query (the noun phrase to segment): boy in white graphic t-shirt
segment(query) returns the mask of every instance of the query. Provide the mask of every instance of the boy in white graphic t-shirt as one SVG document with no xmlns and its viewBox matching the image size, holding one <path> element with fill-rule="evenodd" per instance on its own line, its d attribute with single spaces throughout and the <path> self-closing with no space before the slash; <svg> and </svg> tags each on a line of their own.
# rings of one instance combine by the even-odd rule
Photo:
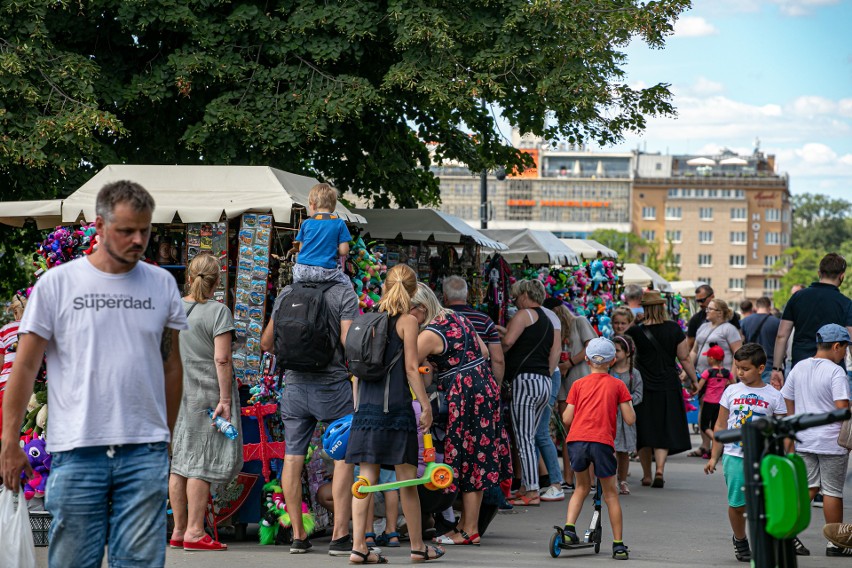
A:
<svg viewBox="0 0 852 568">
<path fill-rule="evenodd" d="M 849 407 L 849 387 L 846 374 L 840 364 L 844 359 L 851 338 L 846 328 L 836 324 L 827 324 L 819 329 L 816 335 L 817 343 L 817 352 L 814 357 L 802 360 L 793 367 L 781 392 L 786 402 L 788 414 L 821 413 Z M 808 483 L 811 500 L 820 490 L 824 498 L 824 514 L 826 523 L 843 523 L 843 492 L 847 469 L 849 451 L 837 443 L 841 426 L 840 422 L 800 431 L 797 435 L 796 451 L 805 462 L 808 474 Z M 825 555 L 852 557 L 852 549 L 838 547 L 829 540 Z"/>
<path fill-rule="evenodd" d="M 783 397 L 774 387 L 764 384 L 761 378 L 767 359 L 766 353 L 759 344 L 750 343 L 742 346 L 734 355 L 737 373 L 741 382 L 728 386 L 722 394 L 718 417 L 713 432 L 729 429 L 737 429 L 757 418 L 768 416 L 782 416 L 787 413 Z M 745 506 L 746 502 L 744 489 L 745 481 L 742 442 L 724 444 L 723 469 L 726 483 L 729 508 L 729 519 L 733 532 L 733 543 L 736 559 L 746 563 L 752 559 L 746 532 Z M 707 474 L 713 473 L 723 451 L 721 444 L 714 443 L 712 447 L 712 455 L 705 468 Z M 800 545 L 797 539 L 796 550 Z"/>
</svg>

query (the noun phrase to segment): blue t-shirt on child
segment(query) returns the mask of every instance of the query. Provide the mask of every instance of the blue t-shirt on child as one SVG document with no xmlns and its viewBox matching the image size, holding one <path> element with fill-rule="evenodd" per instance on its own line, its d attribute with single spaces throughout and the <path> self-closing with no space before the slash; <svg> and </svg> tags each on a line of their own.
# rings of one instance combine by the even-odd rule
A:
<svg viewBox="0 0 852 568">
<path fill-rule="evenodd" d="M 349 242 L 352 238 L 344 221 L 334 213 L 319 213 L 303 221 L 295 240 L 301 243 L 298 259 L 299 264 L 321 267 L 331 269 L 338 266 L 338 244 Z"/>
</svg>

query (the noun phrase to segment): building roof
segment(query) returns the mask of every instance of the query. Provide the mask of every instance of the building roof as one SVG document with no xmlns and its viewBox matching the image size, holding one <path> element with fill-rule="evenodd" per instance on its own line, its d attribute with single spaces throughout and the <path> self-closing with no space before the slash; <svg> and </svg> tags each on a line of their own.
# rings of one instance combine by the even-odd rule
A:
<svg viewBox="0 0 852 568">
<path fill-rule="evenodd" d="M 363 229 L 371 238 L 386 239 L 400 238 L 411 241 L 424 241 L 431 240 L 441 243 L 460 243 L 464 240 L 469 239 L 484 247 L 501 251 L 507 249 L 506 245 L 487 237 L 471 227 L 461 219 L 452 215 L 431 209 L 356 209 L 352 211 L 366 220 L 366 225 Z"/>
</svg>

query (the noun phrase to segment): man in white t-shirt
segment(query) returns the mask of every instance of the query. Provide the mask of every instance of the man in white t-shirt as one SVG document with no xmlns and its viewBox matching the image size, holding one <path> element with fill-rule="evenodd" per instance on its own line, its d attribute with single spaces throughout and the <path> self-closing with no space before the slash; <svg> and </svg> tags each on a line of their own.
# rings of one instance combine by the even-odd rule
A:
<svg viewBox="0 0 852 568">
<path fill-rule="evenodd" d="M 148 242 L 154 201 L 146 190 L 134 182 L 121 181 L 104 186 L 96 200 L 98 247 L 93 254 L 48 270 L 36 283 L 20 326 L 17 358 L 8 382 L 3 408 L 4 420 L 0 458 L 0 473 L 7 489 L 17 491 L 22 473 L 33 474 L 18 441 L 18 430 L 45 350 L 49 377 L 47 447 L 53 458 L 46 490 L 45 506 L 51 514 L 49 566 L 100 566 L 107 544 L 110 567 L 162 567 L 165 562 L 166 499 L 169 467 L 168 446 L 182 395 L 182 370 L 177 331 L 188 327 L 175 280 L 166 270 L 140 262 Z"/>
<path fill-rule="evenodd" d="M 849 407 L 849 387 L 845 371 L 839 364 L 843 361 L 851 337 L 845 327 L 835 324 L 826 324 L 816 332 L 817 350 L 815 357 L 802 360 L 793 367 L 781 392 L 786 402 L 788 415 L 807 413 L 823 413 Z M 837 444 L 841 423 L 835 423 L 804 430 L 797 434 L 796 450 L 807 466 L 809 491 L 812 500 L 820 490 L 824 497 L 824 514 L 826 523 L 841 523 L 843 519 L 843 492 L 848 463 L 848 450 Z M 852 549 L 838 547 L 829 541 L 826 550 L 826 556 L 852 556 Z"/>
</svg>

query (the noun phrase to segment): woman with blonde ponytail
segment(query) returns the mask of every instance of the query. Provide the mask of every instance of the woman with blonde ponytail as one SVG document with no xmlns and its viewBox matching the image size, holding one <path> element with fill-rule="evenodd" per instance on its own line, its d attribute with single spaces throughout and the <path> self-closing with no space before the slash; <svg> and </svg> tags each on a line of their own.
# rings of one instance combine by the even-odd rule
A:
<svg viewBox="0 0 852 568">
<path fill-rule="evenodd" d="M 400 264 L 388 270 L 378 310 L 388 315 L 388 341 L 385 352 L 384 364 L 390 367 L 386 391 L 386 381 L 362 382 L 356 381 L 356 406 L 347 447 L 346 463 L 360 464 L 360 475 L 368 479 L 371 484 L 377 483 L 381 464 L 394 465 L 398 482 L 417 477 L 419 441 L 411 393 L 421 402 L 420 428 L 427 433 L 432 423 L 431 406 L 428 402 L 424 382 L 419 373 L 418 344 L 418 321 L 411 313 L 411 298 L 417 290 L 417 280 L 414 271 L 408 265 Z M 422 540 L 421 513 L 417 487 L 406 487 L 399 490 L 410 539 L 410 556 L 412 561 L 426 561 L 441 557 L 445 552 L 437 547 L 425 545 Z M 387 562 L 384 557 L 368 548 L 365 535 L 370 531 L 369 499 L 353 499 L 353 544 L 349 562 L 357 564 L 374 564 Z"/>
<path fill-rule="evenodd" d="M 188 550 L 225 550 L 227 546 L 212 539 L 204 530 L 204 519 L 212 483 L 227 484 L 238 474 L 243 465 L 241 432 L 236 440 L 230 440 L 212 426 L 206 410 L 214 409 L 214 418 L 218 416 L 230 421 L 240 430 L 239 400 L 232 374 L 231 353 L 233 322 L 230 312 L 223 304 L 211 300 L 219 281 L 220 269 L 218 261 L 211 254 L 202 254 L 192 259 L 187 271 L 188 294 L 182 299 L 190 329 L 181 333 L 180 350 L 183 369 L 183 395 L 172 439 L 172 458 L 169 491 L 175 526 L 170 538 L 170 547 Z"/>
</svg>

